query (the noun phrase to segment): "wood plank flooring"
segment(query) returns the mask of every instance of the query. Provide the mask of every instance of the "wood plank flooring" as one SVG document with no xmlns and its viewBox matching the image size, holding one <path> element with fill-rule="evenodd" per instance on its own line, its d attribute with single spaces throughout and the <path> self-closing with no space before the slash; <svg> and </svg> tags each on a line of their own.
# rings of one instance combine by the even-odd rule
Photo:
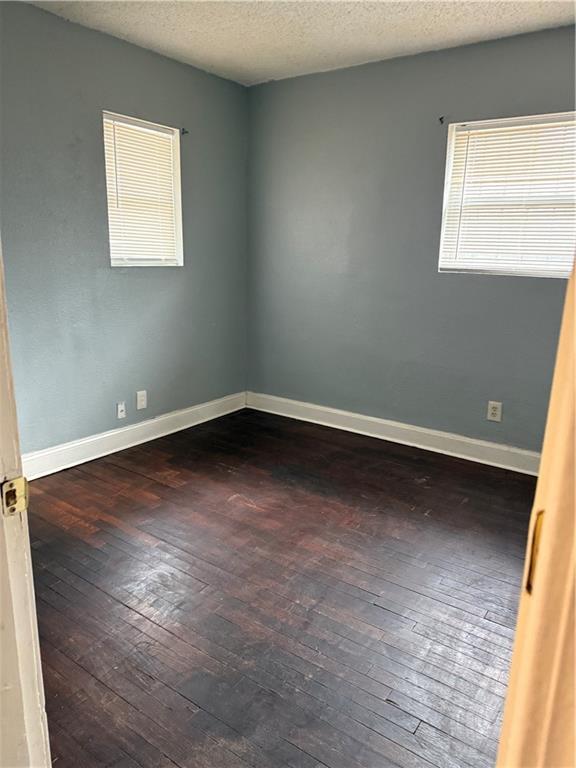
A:
<svg viewBox="0 0 576 768">
<path fill-rule="evenodd" d="M 534 489 L 533 478 L 314 425 L 247 410 L 33 482 L 30 520 L 41 645 L 54 766 L 76 768 L 230 768 L 291 766 L 295 768 L 487 768 L 493 765 L 506 685 L 530 504 Z"/>
</svg>

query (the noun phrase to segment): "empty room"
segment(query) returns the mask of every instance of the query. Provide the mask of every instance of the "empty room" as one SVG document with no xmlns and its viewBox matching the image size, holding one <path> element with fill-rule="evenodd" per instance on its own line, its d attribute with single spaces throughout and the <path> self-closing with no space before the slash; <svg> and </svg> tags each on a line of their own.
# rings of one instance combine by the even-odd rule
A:
<svg viewBox="0 0 576 768">
<path fill-rule="evenodd" d="M 0 2 L 0 651 L 0 768 L 574 768 L 575 289 L 576 211 L 575 5 L 563 0 L 233 1 Z"/>
</svg>

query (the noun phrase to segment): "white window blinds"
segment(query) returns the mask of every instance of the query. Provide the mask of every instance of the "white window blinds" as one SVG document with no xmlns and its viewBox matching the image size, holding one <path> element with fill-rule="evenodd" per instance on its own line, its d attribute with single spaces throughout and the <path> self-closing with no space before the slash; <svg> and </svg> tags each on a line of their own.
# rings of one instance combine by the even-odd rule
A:
<svg viewBox="0 0 576 768">
<path fill-rule="evenodd" d="M 178 266 L 183 264 L 180 175 L 180 131 L 176 129 L 104 111 L 103 121 L 111 265 L 116 266 Z"/>
<path fill-rule="evenodd" d="M 575 112 L 450 125 L 449 129 L 439 270 L 555 277 L 568 277 L 573 264 L 576 245 L 576 133 Z"/>
</svg>

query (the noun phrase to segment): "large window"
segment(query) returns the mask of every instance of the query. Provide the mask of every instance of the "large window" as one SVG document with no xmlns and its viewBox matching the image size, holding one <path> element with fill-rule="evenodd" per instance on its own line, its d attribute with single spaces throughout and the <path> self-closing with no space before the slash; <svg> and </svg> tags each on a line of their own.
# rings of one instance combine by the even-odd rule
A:
<svg viewBox="0 0 576 768">
<path fill-rule="evenodd" d="M 528 117 L 455 124 L 449 126 L 445 187 L 439 266 L 440 271 L 472 272 L 550 277 L 568 277 L 572 268 L 576 246 L 576 133 L 575 112 Z"/>
<path fill-rule="evenodd" d="M 137 266 L 179 266 L 183 264 L 183 254 L 180 173 L 180 130 L 108 112 L 103 112 L 103 121 L 111 265 L 124 267 Z"/>
</svg>

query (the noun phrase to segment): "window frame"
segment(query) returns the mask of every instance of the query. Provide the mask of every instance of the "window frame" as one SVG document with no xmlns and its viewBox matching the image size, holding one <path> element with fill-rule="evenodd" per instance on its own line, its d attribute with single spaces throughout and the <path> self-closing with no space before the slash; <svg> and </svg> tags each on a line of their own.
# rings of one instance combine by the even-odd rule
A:
<svg viewBox="0 0 576 768">
<path fill-rule="evenodd" d="M 443 197 L 440 244 L 438 259 L 438 274 L 460 274 L 523 277 L 536 277 L 554 279 L 569 279 L 570 274 L 560 274 L 547 271 L 531 269 L 518 270 L 470 268 L 459 268 L 454 265 L 442 266 L 442 258 L 446 234 L 445 227 L 449 207 L 456 137 L 459 129 L 474 128 L 508 127 L 533 125 L 553 123 L 576 119 L 576 111 L 555 112 L 524 116 L 468 121 L 450 123 L 448 127 Z"/>
<path fill-rule="evenodd" d="M 175 260 L 157 259 L 118 258 L 113 256 L 110 237 L 110 226 L 108 192 L 108 179 L 106 169 L 106 151 L 104 146 L 104 167 L 106 187 L 106 208 L 108 227 L 108 238 L 110 265 L 112 268 L 143 267 L 184 267 L 181 177 L 181 156 L 180 141 L 182 133 L 181 129 L 103 109 L 102 114 L 102 134 L 103 146 L 105 142 L 104 132 L 105 120 L 109 120 L 129 126 L 133 126 L 151 133 L 169 135 L 172 140 L 172 179 L 174 206 L 175 246 Z"/>
</svg>

